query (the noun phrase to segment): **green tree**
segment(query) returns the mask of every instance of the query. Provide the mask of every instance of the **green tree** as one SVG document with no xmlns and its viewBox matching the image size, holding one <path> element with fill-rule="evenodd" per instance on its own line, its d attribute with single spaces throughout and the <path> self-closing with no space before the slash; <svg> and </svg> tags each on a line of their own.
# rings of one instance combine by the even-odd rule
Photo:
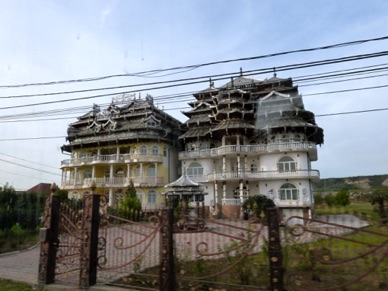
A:
<svg viewBox="0 0 388 291">
<path fill-rule="evenodd" d="M 318 192 L 319 193 L 314 193 L 314 203 L 317 205 L 321 205 L 325 202 L 322 193 Z"/>
<path fill-rule="evenodd" d="M 380 217 L 384 218 L 388 217 L 388 212 L 385 206 L 385 203 L 388 203 L 388 188 L 381 188 L 373 191 L 373 193 L 369 195 L 369 201 L 372 205 L 376 205 L 377 211 Z"/>
<path fill-rule="evenodd" d="M 17 223 L 17 216 L 16 209 L 17 199 L 17 195 L 13 187 L 6 183 L 4 187 L 0 187 L 0 229 L 4 231 L 7 234 L 12 226 Z"/>
<path fill-rule="evenodd" d="M 325 202 L 328 205 L 326 206 L 332 207 L 335 203 L 335 198 L 333 194 L 331 193 L 327 193 L 329 194 L 326 194 L 324 198 Z"/>
<path fill-rule="evenodd" d="M 126 195 L 119 205 L 118 209 L 120 214 L 125 217 L 134 220 L 139 220 L 142 216 L 142 205 L 138 198 L 136 194 L 136 189 L 134 186 L 132 180 L 126 192 Z"/>
<path fill-rule="evenodd" d="M 334 204 L 338 206 L 346 207 L 346 206 L 350 205 L 350 195 L 348 190 L 342 189 L 339 191 L 338 191 L 334 197 Z"/>
<path fill-rule="evenodd" d="M 254 216 L 259 217 L 261 216 L 261 213 L 267 214 L 267 209 L 270 208 L 275 207 L 275 204 L 273 200 L 264 195 L 256 195 L 249 197 L 243 204 L 242 209 L 243 207 L 244 212 L 251 212 Z"/>
</svg>

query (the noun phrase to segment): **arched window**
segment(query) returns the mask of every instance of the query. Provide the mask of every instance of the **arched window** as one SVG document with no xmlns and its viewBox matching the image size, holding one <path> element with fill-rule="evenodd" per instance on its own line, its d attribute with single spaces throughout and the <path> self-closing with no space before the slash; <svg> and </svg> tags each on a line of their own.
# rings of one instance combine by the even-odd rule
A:
<svg viewBox="0 0 388 291">
<path fill-rule="evenodd" d="M 193 144 L 190 144 L 189 149 L 189 151 L 196 151 L 197 150 L 197 146 L 194 142 Z"/>
<path fill-rule="evenodd" d="M 149 190 L 148 193 L 148 203 L 151 204 L 156 204 L 156 191 L 154 190 Z"/>
<path fill-rule="evenodd" d="M 159 154 L 159 146 L 157 145 L 153 145 L 152 148 L 152 154 L 156 155 Z"/>
<path fill-rule="evenodd" d="M 142 145 L 140 149 L 140 154 L 147 154 L 147 146 L 146 145 Z"/>
<path fill-rule="evenodd" d="M 87 157 L 87 153 L 84 151 L 82 152 L 81 152 L 79 157 L 82 158 L 86 158 Z"/>
<path fill-rule="evenodd" d="M 207 145 L 203 143 L 200 143 L 199 148 L 201 150 L 205 150 L 207 147 Z"/>
<path fill-rule="evenodd" d="M 285 156 L 281 158 L 278 163 L 278 171 L 281 172 L 296 171 L 296 163 L 293 158 L 292 158 L 288 156 Z"/>
<path fill-rule="evenodd" d="M 124 170 L 121 168 L 120 168 L 116 170 L 116 177 L 122 178 L 123 176 L 124 178 Z"/>
<path fill-rule="evenodd" d="M 123 190 L 124 189 L 117 189 L 114 194 L 115 198 L 114 200 L 116 204 L 120 204 L 124 199 L 125 198 L 125 194 Z"/>
<path fill-rule="evenodd" d="M 258 164 L 252 163 L 250 167 L 251 174 L 252 173 L 256 173 L 258 168 L 257 165 Z"/>
<path fill-rule="evenodd" d="M 196 162 L 192 162 L 187 169 L 187 175 L 190 176 L 202 176 L 203 174 L 203 168 L 200 163 Z"/>
<path fill-rule="evenodd" d="M 156 173 L 155 165 L 151 165 L 147 167 L 147 176 L 150 177 L 155 177 Z"/>
<path fill-rule="evenodd" d="M 110 170 L 106 170 L 105 173 L 105 178 L 110 178 Z"/>
<path fill-rule="evenodd" d="M 301 136 L 299 134 L 295 134 L 294 138 L 294 142 L 301 142 Z"/>
<path fill-rule="evenodd" d="M 140 203 L 141 202 L 142 204 L 143 195 L 143 191 L 139 190 L 136 192 L 136 195 Z"/>
<path fill-rule="evenodd" d="M 290 142 L 290 138 L 288 134 L 286 134 L 282 136 L 282 142 L 285 143 L 289 143 Z"/>
<path fill-rule="evenodd" d="M 140 165 L 137 165 L 134 169 L 134 176 L 136 177 L 140 177 L 141 174 L 140 171 L 141 170 Z"/>
<path fill-rule="evenodd" d="M 282 200 L 297 200 L 298 198 L 298 190 L 295 185 L 294 185 L 290 183 L 286 183 L 282 185 L 279 190 L 279 199 Z"/>
<path fill-rule="evenodd" d="M 79 199 L 80 197 L 79 198 L 79 193 L 77 191 L 73 191 L 71 194 L 70 199 Z"/>
</svg>

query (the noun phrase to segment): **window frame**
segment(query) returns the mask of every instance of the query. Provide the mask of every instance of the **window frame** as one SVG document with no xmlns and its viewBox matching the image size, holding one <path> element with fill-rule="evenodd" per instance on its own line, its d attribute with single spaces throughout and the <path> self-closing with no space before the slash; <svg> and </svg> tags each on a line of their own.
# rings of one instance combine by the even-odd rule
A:
<svg viewBox="0 0 388 291">
<path fill-rule="evenodd" d="M 282 184 L 278 191 L 278 196 L 281 201 L 293 201 L 298 200 L 299 195 L 299 191 L 297 187 L 294 184 L 290 183 L 286 183 Z"/>
</svg>

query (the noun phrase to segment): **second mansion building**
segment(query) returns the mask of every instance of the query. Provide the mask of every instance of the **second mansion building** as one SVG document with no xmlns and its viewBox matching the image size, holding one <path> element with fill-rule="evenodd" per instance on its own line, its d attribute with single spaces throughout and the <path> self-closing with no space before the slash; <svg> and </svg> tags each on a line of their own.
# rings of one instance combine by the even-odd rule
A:
<svg viewBox="0 0 388 291">
<path fill-rule="evenodd" d="M 305 110 L 302 98 L 291 78 L 285 79 L 274 77 L 262 81 L 241 75 L 220 87 L 215 87 L 212 82 L 209 88 L 194 94 L 195 101 L 189 103 L 191 110 L 183 112 L 189 119 L 183 124 L 154 107 L 151 98 L 144 100 L 137 99 L 129 101 L 126 106 L 110 108 L 110 117 L 90 113 L 80 118 L 78 122 L 70 124 L 68 138 L 71 144 L 63 146 L 63 150 L 71 153 L 73 158 L 62 162 L 62 188 L 78 194 L 82 194 L 82 185 L 86 185 L 85 179 L 100 181 L 112 179 L 120 174 L 122 184 L 96 183 L 109 195 L 111 203 L 129 185 L 129 181 L 145 181 L 145 184 L 135 183 L 144 208 L 151 203 L 162 206 L 165 201 L 161 187 L 177 178 L 181 174 L 202 185 L 206 193 L 205 202 L 209 214 L 216 217 L 240 217 L 240 205 L 250 196 L 261 194 L 270 197 L 279 208 L 282 221 L 293 215 L 310 217 L 313 204 L 313 182 L 319 180 L 319 171 L 312 169 L 311 162 L 317 161 L 317 145 L 323 144 L 323 130 L 316 125 L 313 112 Z M 161 157 L 155 161 L 151 159 L 154 150 Z M 131 121 L 136 120 L 138 129 L 130 125 Z M 149 126 L 148 122 L 155 122 L 156 127 Z M 86 163 L 80 165 L 80 159 L 85 158 Z M 152 180 L 155 175 L 155 170 L 160 178 Z M 160 181 L 150 185 L 148 181 Z M 80 185 L 76 186 L 75 180 L 79 180 Z M 135 102 L 143 104 L 134 107 Z M 143 153 L 144 157 L 134 159 Z M 150 199 L 149 193 L 156 195 Z M 154 170 L 147 170 L 150 165 Z"/>
</svg>

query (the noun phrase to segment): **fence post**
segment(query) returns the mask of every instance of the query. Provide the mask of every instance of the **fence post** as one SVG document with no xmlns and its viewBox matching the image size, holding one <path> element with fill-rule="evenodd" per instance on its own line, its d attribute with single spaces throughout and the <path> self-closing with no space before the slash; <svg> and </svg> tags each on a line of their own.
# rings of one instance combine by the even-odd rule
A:
<svg viewBox="0 0 388 291">
<path fill-rule="evenodd" d="M 58 235 L 60 201 L 60 197 L 56 193 L 57 187 L 55 183 L 53 183 L 50 188 L 51 194 L 46 200 L 44 215 L 43 220 L 43 226 L 40 230 L 39 236 L 40 242 L 40 248 L 39 267 L 38 280 L 39 288 L 43 288 L 45 284 L 54 283 L 55 279 L 56 256 L 58 245 Z"/>
<path fill-rule="evenodd" d="M 99 218 L 100 195 L 94 193 L 97 185 L 93 182 L 90 186 L 92 193 L 84 197 L 84 205 L 82 221 L 82 238 L 80 254 L 80 280 L 79 284 L 81 288 L 87 288 L 90 286 L 95 285 L 97 281 L 98 249 L 98 236 L 100 217 Z"/>
<path fill-rule="evenodd" d="M 282 260 L 281 243 L 280 238 L 279 223 L 278 208 L 268 208 L 267 211 L 268 233 L 269 249 L 268 253 L 269 257 L 270 271 L 270 290 L 275 291 L 280 291 L 284 290 L 283 277 L 284 269 L 283 271 Z"/>
<path fill-rule="evenodd" d="M 175 291 L 175 281 L 174 260 L 173 229 L 173 224 L 174 220 L 173 213 L 173 209 L 169 209 L 163 209 L 161 212 L 161 240 L 160 249 L 161 253 L 160 255 L 161 259 L 160 263 L 159 284 L 159 291 Z"/>
</svg>

